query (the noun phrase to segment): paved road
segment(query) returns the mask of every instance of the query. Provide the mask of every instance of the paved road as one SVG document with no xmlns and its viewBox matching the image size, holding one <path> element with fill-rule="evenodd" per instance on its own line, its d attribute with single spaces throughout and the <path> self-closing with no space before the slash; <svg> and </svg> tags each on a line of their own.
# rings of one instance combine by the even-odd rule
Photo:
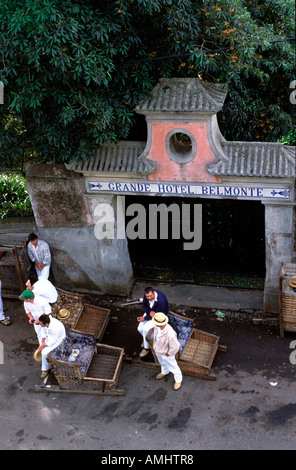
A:
<svg viewBox="0 0 296 470">
<path fill-rule="evenodd" d="M 0 339 L 4 347 L 4 364 L 0 364 L 0 450 L 69 450 L 141 450 L 179 451 L 233 449 L 294 449 L 296 440 L 296 414 L 295 365 L 290 363 L 290 342 L 296 338 L 292 333 L 279 340 L 277 327 L 263 322 L 256 324 L 251 321 L 229 319 L 219 322 L 214 317 L 202 318 L 199 326 L 211 332 L 221 335 L 221 343 L 228 346 L 228 352 L 217 354 L 213 367 L 217 380 L 209 381 L 186 377 L 180 392 L 173 391 L 173 380 L 171 376 L 160 381 L 155 380 L 155 371 L 149 369 L 132 366 L 125 362 L 121 372 L 118 386 L 126 390 L 125 397 L 105 397 L 36 393 L 34 385 L 41 383 L 39 365 L 33 359 L 34 346 L 28 345 L 25 339 L 32 336 L 32 327 L 27 323 L 21 302 L 3 299 L 13 322 L 10 327 L 0 326 Z M 110 323 L 103 341 L 108 344 L 126 341 L 120 331 L 125 331 L 139 347 L 139 340 L 133 323 L 134 313 L 124 309 L 117 309 L 119 323 Z"/>
</svg>

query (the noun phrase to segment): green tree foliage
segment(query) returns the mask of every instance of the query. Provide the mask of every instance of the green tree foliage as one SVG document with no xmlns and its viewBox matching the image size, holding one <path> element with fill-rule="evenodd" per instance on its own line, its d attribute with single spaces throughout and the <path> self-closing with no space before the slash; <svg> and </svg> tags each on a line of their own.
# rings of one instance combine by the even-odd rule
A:
<svg viewBox="0 0 296 470">
<path fill-rule="evenodd" d="M 14 174 L 1 174 L 0 177 L 0 219 L 8 217 L 19 217 L 30 216 L 33 214 L 31 204 L 28 193 L 24 177 Z"/>
<path fill-rule="evenodd" d="M 296 146 L 296 132 L 294 128 L 294 131 L 293 131 L 289 133 L 285 136 L 280 139 L 279 138 L 279 143 L 280 142 L 286 145 L 291 146 Z"/>
<path fill-rule="evenodd" d="M 85 158 L 100 142 L 127 139 L 136 119 L 134 107 L 147 96 L 160 77 L 198 77 L 213 82 L 227 83 L 229 92 L 220 120 L 221 133 L 229 140 L 256 140 L 275 141 L 290 133 L 293 127 L 293 107 L 289 100 L 289 84 L 293 80 L 295 41 L 273 42 L 294 36 L 294 0 L 96 0 L 2 0 L 0 14 L 1 54 L 0 78 L 4 84 L 5 104 L 0 106 L 2 125 L 0 131 L 0 165 L 13 165 L 15 159 L 26 161 L 67 161 L 73 158 Z"/>
</svg>

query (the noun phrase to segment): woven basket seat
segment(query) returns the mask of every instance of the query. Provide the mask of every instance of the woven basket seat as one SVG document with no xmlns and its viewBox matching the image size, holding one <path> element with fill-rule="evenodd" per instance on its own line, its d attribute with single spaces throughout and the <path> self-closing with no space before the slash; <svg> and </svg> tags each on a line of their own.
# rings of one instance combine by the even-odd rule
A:
<svg viewBox="0 0 296 470">
<path fill-rule="evenodd" d="M 64 320 L 61 320 L 66 328 L 93 335 L 100 342 L 110 320 L 110 310 L 101 307 L 88 304 L 84 302 L 84 295 L 79 293 L 67 291 L 57 288 L 58 294 L 58 299 L 52 308 L 52 316 L 57 317 L 61 308 L 70 311 L 70 317 Z"/>
<path fill-rule="evenodd" d="M 288 263 L 283 265 L 282 272 L 279 277 L 279 302 L 280 312 L 279 319 L 280 333 L 280 337 L 283 338 L 284 336 L 284 331 L 296 332 L 296 288 L 290 285 L 290 280 L 296 281 L 296 264 Z"/>
</svg>

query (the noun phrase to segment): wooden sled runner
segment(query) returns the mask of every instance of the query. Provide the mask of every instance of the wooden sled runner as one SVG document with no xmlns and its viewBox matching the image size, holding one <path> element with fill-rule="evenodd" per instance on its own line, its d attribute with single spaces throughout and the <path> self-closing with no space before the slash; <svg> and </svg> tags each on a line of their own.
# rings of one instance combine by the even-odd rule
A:
<svg viewBox="0 0 296 470">
<path fill-rule="evenodd" d="M 65 340 L 55 349 L 48 354 L 47 359 L 58 385 L 44 385 L 35 387 L 35 391 L 40 392 L 71 393 L 99 395 L 121 396 L 125 394 L 125 390 L 116 389 L 123 360 L 124 350 L 120 348 L 97 343 L 93 335 L 86 334 L 72 330 L 67 330 Z M 77 356 L 74 361 L 70 356 L 74 349 L 79 351 Z"/>
<path fill-rule="evenodd" d="M 218 351 L 227 352 L 227 347 L 219 344 L 219 337 L 193 327 L 193 320 L 187 317 L 181 316 L 173 312 L 168 312 L 169 324 L 174 328 L 177 333 L 179 341 L 181 345 L 177 360 L 179 366 L 183 374 L 194 377 L 203 379 L 212 380 L 216 380 L 216 375 L 211 373 L 211 367 L 217 352 Z M 146 338 L 150 346 L 154 359 L 155 363 L 146 363 L 140 360 L 131 362 L 135 365 L 145 367 L 158 369 L 160 365 L 153 349 L 153 339 L 151 336 L 154 329 L 151 329 Z"/>
</svg>

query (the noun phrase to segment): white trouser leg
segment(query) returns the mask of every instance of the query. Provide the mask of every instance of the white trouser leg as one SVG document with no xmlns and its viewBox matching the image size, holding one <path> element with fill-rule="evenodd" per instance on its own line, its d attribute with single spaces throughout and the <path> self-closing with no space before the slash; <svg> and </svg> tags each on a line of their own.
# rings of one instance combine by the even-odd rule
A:
<svg viewBox="0 0 296 470">
<path fill-rule="evenodd" d="M 155 325 L 153 321 L 151 320 L 147 320 L 149 321 L 139 322 L 138 329 L 139 333 L 143 336 L 144 349 L 149 349 L 149 345 L 146 339 L 146 337 L 148 333 L 151 328 L 154 328 Z"/>
<path fill-rule="evenodd" d="M 37 265 L 35 266 L 36 272 L 38 277 L 41 277 L 47 279 L 49 278 L 50 270 L 50 266 L 43 266 L 45 267 L 41 270 L 38 269 Z"/>
<path fill-rule="evenodd" d="M 45 371 L 50 369 L 50 365 L 48 363 L 46 358 L 49 353 L 50 352 L 58 346 L 55 345 L 51 347 L 47 346 L 46 347 L 42 349 L 42 368 L 41 366 L 42 371 Z"/>
<path fill-rule="evenodd" d="M 50 369 L 50 367 L 46 359 L 47 355 L 47 354 L 53 349 L 49 347 L 45 347 L 44 349 L 43 347 L 41 354 L 42 352 L 42 365 L 41 367 L 42 371 L 45 371 Z"/>
<path fill-rule="evenodd" d="M 35 325 L 37 324 L 34 324 L 34 328 L 38 339 L 39 343 L 40 344 L 42 340 L 41 335 L 42 328 L 39 324 Z"/>
<path fill-rule="evenodd" d="M 4 312 L 3 309 L 3 303 L 1 295 L 1 280 L 0 283 L 0 320 L 4 320 L 5 318 Z"/>
<path fill-rule="evenodd" d="M 166 375 L 170 372 L 172 372 L 174 376 L 175 382 L 180 383 L 178 382 L 182 382 L 182 373 L 180 369 L 174 356 L 167 356 L 156 353 L 156 355 L 158 359 L 161 366 L 161 374 Z"/>
</svg>

